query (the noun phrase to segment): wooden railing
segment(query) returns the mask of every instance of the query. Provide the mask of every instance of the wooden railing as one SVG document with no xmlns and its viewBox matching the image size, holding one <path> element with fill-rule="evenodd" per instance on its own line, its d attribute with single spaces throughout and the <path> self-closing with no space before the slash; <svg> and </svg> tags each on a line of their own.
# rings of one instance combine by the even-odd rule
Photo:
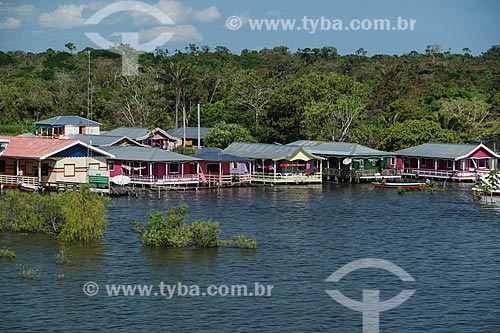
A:
<svg viewBox="0 0 500 333">
<path fill-rule="evenodd" d="M 39 181 L 37 177 L 16 176 L 10 175 L 0 175 L 0 183 L 6 185 L 17 185 L 22 183 L 30 185 L 38 186 L 39 185 Z"/>
<path fill-rule="evenodd" d="M 419 177 L 421 176 L 424 177 L 428 176 L 429 177 L 443 178 L 456 179 L 475 179 L 478 173 L 474 171 L 475 172 L 465 171 L 453 171 L 433 170 L 411 169 L 404 169 L 402 174 Z"/>
<path fill-rule="evenodd" d="M 401 176 L 401 170 L 397 169 L 382 169 L 381 171 L 373 169 L 371 170 L 352 170 L 342 169 L 328 168 L 330 169 L 325 169 L 323 174 L 326 176 L 332 176 L 341 178 L 372 177 L 386 176 L 387 177 L 391 176 L 396 177 Z"/>
<path fill-rule="evenodd" d="M 170 185 L 192 183 L 199 183 L 199 174 L 186 174 L 182 175 L 180 174 L 178 175 L 166 175 L 160 178 L 155 178 L 154 176 L 146 175 L 142 176 L 136 175 L 127 175 L 131 178 L 131 183 L 135 184 L 156 185 Z"/>
<path fill-rule="evenodd" d="M 308 174 L 310 175 L 304 174 L 283 174 L 277 173 L 276 175 L 272 174 L 267 174 L 252 173 L 252 182 L 273 183 L 322 183 L 322 173 Z"/>
</svg>

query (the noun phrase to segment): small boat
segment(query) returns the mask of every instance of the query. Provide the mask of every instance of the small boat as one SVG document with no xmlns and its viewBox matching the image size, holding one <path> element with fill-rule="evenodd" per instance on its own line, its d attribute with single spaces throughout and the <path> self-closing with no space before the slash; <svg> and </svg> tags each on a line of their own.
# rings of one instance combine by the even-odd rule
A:
<svg viewBox="0 0 500 333">
<path fill-rule="evenodd" d="M 19 189 L 24 190 L 22 191 L 34 192 L 39 190 L 39 187 L 35 185 L 24 183 L 20 183 L 19 185 Z"/>
<path fill-rule="evenodd" d="M 386 182 L 375 182 L 373 183 L 374 187 L 383 188 L 395 188 L 395 189 L 399 188 L 412 189 L 422 189 L 427 187 L 428 186 L 426 183 L 414 182 L 399 182 L 401 183 L 396 182 L 392 183 Z"/>
</svg>

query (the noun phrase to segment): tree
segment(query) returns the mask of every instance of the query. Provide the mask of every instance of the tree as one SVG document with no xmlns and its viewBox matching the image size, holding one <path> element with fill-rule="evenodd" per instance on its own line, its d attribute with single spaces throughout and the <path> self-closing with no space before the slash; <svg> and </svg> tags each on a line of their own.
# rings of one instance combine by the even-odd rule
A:
<svg viewBox="0 0 500 333">
<path fill-rule="evenodd" d="M 312 102 L 306 106 L 302 123 L 303 129 L 309 139 L 332 141 L 343 142 L 348 140 L 351 136 L 354 122 L 364 110 L 364 106 L 359 96 L 351 95 L 342 95 L 334 101 L 326 102 Z"/>
<path fill-rule="evenodd" d="M 484 138 L 484 134 L 491 129 L 492 121 L 496 123 L 497 133 L 500 133 L 498 129 L 498 119 L 490 119 L 491 112 L 491 108 L 489 104 L 476 98 L 470 100 L 463 98 L 449 98 L 447 99 L 440 99 L 440 105 L 441 107 L 439 113 L 440 118 L 446 120 L 450 123 L 455 123 L 455 130 L 460 130 L 461 136 L 465 139 L 479 139 Z"/>
<path fill-rule="evenodd" d="M 431 142 L 442 143 L 459 143 L 462 141 L 456 132 L 442 128 L 438 123 L 428 120 L 408 120 L 401 123 L 396 124 L 387 129 L 382 131 L 382 137 L 378 146 L 379 149 L 387 151 L 395 151 L 422 144 Z"/>
<path fill-rule="evenodd" d="M 255 138 L 251 135 L 249 130 L 239 125 L 235 124 L 229 124 L 222 122 L 212 128 L 209 133 L 205 137 L 205 142 L 206 146 L 211 147 L 225 148 L 234 142 L 256 142 Z"/>
<path fill-rule="evenodd" d="M 70 52 L 74 52 L 72 51 L 76 50 L 76 45 L 74 43 L 70 42 L 69 42 L 65 44 L 65 46 Z"/>
<path fill-rule="evenodd" d="M 190 67 L 182 64 L 183 63 L 177 63 L 169 62 L 165 70 L 165 78 L 164 78 L 167 83 L 170 83 L 174 90 L 175 94 L 175 113 L 174 117 L 175 127 L 178 128 L 179 126 L 179 109 L 181 102 L 181 97 L 186 84 L 191 78 L 190 71 Z"/>
</svg>

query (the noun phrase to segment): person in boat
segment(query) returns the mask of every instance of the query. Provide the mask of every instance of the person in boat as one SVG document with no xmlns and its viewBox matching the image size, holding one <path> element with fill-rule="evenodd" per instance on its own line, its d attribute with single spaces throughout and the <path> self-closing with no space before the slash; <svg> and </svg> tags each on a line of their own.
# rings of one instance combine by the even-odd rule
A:
<svg viewBox="0 0 500 333">
<path fill-rule="evenodd" d="M 387 182 L 386 178 L 384 177 L 382 177 L 381 181 L 381 185 L 385 185 Z"/>
</svg>

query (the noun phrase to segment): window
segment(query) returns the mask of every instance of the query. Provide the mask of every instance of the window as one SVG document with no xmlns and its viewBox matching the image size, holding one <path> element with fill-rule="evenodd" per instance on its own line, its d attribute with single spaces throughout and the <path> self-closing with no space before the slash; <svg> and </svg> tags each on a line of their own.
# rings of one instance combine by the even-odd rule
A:
<svg viewBox="0 0 500 333">
<path fill-rule="evenodd" d="M 447 169 L 453 169 L 454 161 L 452 160 L 447 160 Z"/>
<path fill-rule="evenodd" d="M 108 170 L 110 171 L 114 171 L 114 161 L 108 161 Z"/>
<path fill-rule="evenodd" d="M 169 166 L 169 173 L 179 173 L 179 163 L 170 163 Z"/>
<path fill-rule="evenodd" d="M 484 159 L 480 159 L 478 160 L 477 161 L 477 167 L 480 168 L 486 168 L 486 160 Z"/>
<path fill-rule="evenodd" d="M 426 160 L 425 158 L 421 158 L 420 161 L 420 167 L 425 167 L 426 165 Z"/>
<path fill-rule="evenodd" d="M 64 164 L 64 177 L 74 177 L 75 175 L 75 168 L 76 170 L 75 164 Z"/>
<path fill-rule="evenodd" d="M 239 165 L 239 163 L 237 162 L 232 162 L 232 164 L 231 168 L 234 169 L 238 169 Z"/>
<path fill-rule="evenodd" d="M 4 173 L 6 168 L 5 163 L 5 161 L 0 161 L 0 172 L 3 172 Z"/>
<path fill-rule="evenodd" d="M 405 168 L 409 168 L 410 166 L 410 160 L 408 158 L 404 158 L 404 166 Z"/>
<path fill-rule="evenodd" d="M 394 166 L 395 164 L 395 162 L 394 157 L 389 157 L 388 160 L 388 165 Z"/>
<path fill-rule="evenodd" d="M 100 164 L 98 163 L 89 163 L 89 169 L 92 170 L 99 170 L 100 168 Z"/>
<path fill-rule="evenodd" d="M 48 176 L 49 172 L 49 164 L 47 163 L 42 163 L 41 170 L 41 175 L 44 176 Z"/>
<path fill-rule="evenodd" d="M 219 173 L 219 165 L 217 164 L 208 164 L 207 167 L 207 173 Z"/>
</svg>

